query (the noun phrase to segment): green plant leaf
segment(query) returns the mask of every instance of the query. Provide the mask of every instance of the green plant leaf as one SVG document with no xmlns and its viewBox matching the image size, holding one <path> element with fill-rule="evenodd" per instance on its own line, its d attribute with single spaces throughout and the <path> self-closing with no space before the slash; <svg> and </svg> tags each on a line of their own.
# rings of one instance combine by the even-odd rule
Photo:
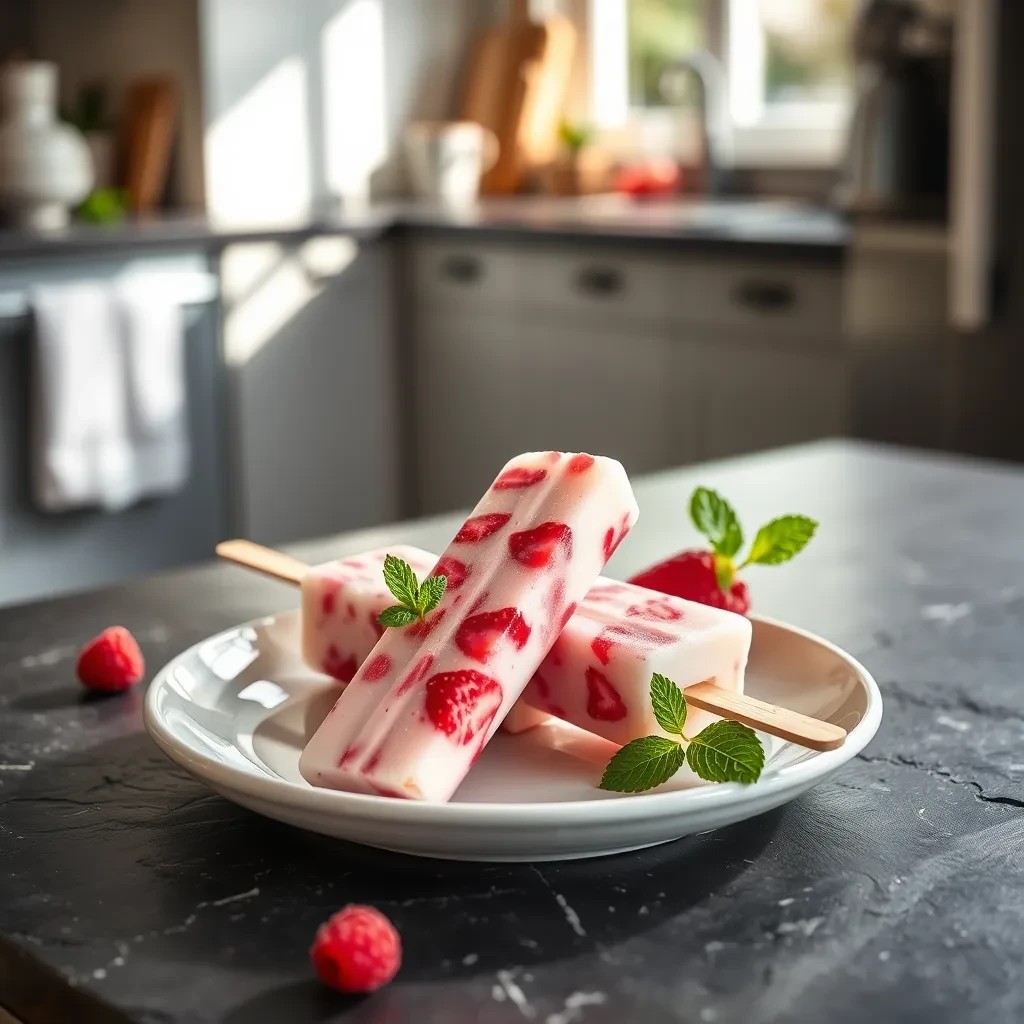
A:
<svg viewBox="0 0 1024 1024">
<path fill-rule="evenodd" d="M 619 750 L 609 761 L 600 783 L 600 788 L 608 791 L 634 793 L 651 789 L 670 779 L 684 763 L 686 756 L 680 743 L 665 737 L 649 736 L 631 741 Z"/>
<path fill-rule="evenodd" d="M 415 609 L 417 604 L 418 584 L 415 574 L 410 565 L 405 561 L 388 554 L 385 558 L 383 569 L 383 573 L 386 585 L 398 602 L 411 610 Z"/>
<path fill-rule="evenodd" d="M 724 720 L 712 723 L 690 740 L 686 753 L 686 759 L 690 767 L 698 777 L 710 782 L 724 782 L 733 781 L 745 784 L 756 782 L 764 768 L 765 754 L 760 741 L 752 729 L 738 723 Z"/>
<path fill-rule="evenodd" d="M 413 611 L 402 605 L 395 605 L 386 609 L 377 617 L 380 624 L 386 627 L 403 627 L 409 625 L 418 620 L 419 616 Z"/>
<path fill-rule="evenodd" d="M 692 494 L 690 506 L 690 514 L 695 526 L 710 542 L 715 553 L 728 557 L 734 556 L 742 546 L 743 536 L 739 522 L 731 505 L 715 491 L 707 488 L 699 487 Z"/>
<path fill-rule="evenodd" d="M 425 614 L 437 607 L 444 595 L 447 585 L 447 578 L 443 575 L 428 577 L 419 588 L 417 596 L 417 608 L 421 614 Z"/>
<path fill-rule="evenodd" d="M 687 715 L 687 705 L 684 695 L 679 687 L 672 680 L 656 672 L 652 677 L 650 689 L 654 716 L 662 729 L 671 734 L 682 735 Z"/>
<path fill-rule="evenodd" d="M 744 565 L 751 564 L 775 565 L 783 563 L 791 559 L 802 550 L 812 538 L 818 526 L 816 521 L 805 516 L 797 515 L 788 515 L 773 520 L 759 529 Z"/>
</svg>

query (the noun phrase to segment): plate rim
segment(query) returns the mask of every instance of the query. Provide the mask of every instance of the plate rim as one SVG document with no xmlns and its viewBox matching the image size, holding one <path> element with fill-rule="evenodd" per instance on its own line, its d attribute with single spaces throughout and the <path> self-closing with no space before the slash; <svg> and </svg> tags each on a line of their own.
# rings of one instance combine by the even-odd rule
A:
<svg viewBox="0 0 1024 1024">
<path fill-rule="evenodd" d="M 540 803 L 456 802 L 444 803 L 404 800 L 301 785 L 274 775 L 250 773 L 187 746 L 168 730 L 157 710 L 157 700 L 173 668 L 200 647 L 244 629 L 270 625 L 297 614 L 295 608 L 268 616 L 262 616 L 225 628 L 185 648 L 164 664 L 152 678 L 144 698 L 143 719 L 147 732 L 167 757 L 193 775 L 195 764 L 202 767 L 201 781 L 216 789 L 223 788 L 277 804 L 284 803 L 298 810 L 342 814 L 363 821 L 400 823 L 465 824 L 468 818 L 479 824 L 509 825 L 527 818 L 533 823 L 548 822 L 575 826 L 600 825 L 612 818 L 621 823 L 665 815 L 721 808 L 755 806 L 792 789 L 804 790 L 853 758 L 872 740 L 882 720 L 883 702 L 877 682 L 860 661 L 835 644 L 814 633 L 772 617 L 754 614 L 748 616 L 752 622 L 778 628 L 826 648 L 850 666 L 867 692 L 867 709 L 841 747 L 778 769 L 771 776 L 750 786 L 732 782 L 654 793 L 641 793 L 608 800 L 571 800 Z"/>
</svg>

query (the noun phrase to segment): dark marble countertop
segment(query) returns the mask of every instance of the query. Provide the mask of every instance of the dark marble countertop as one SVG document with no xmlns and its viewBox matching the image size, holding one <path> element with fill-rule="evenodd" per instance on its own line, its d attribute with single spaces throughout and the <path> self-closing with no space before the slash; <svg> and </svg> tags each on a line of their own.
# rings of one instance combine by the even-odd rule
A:
<svg viewBox="0 0 1024 1024">
<path fill-rule="evenodd" d="M 757 609 L 822 633 L 863 660 L 882 686 L 886 713 L 876 741 L 837 775 L 781 809 L 731 827 L 642 852 L 588 861 L 533 865 L 479 865 L 425 861 L 367 850 L 286 827 L 230 804 L 166 761 L 142 730 L 142 692 L 96 702 L 82 697 L 72 675 L 75 651 L 88 636 L 116 621 L 135 631 L 153 670 L 184 647 L 225 626 L 294 604 L 288 588 L 214 565 L 89 594 L 0 611 L 0 1004 L 30 1024 L 132 1022 L 152 1024 L 299 1024 L 329 1021 L 434 1024 L 620 1024 L 627 1021 L 774 1024 L 1018 1024 L 1024 1017 L 1024 723 L 1019 680 L 1024 647 L 1024 473 L 1014 468 L 847 443 L 824 443 L 648 477 L 637 484 L 641 522 L 610 565 L 612 575 L 626 574 L 693 539 L 684 521 L 686 498 L 696 482 L 721 488 L 749 523 L 797 509 L 822 519 L 820 536 L 792 567 L 749 571 Z M 305 952 L 317 923 L 350 900 L 375 904 L 391 916 L 404 936 L 406 964 L 393 985 L 362 1001 L 335 997 L 313 981 Z M 356 533 L 301 551 L 320 558 L 400 539 L 428 547 L 446 542 L 455 517 Z"/>
<path fill-rule="evenodd" d="M 779 254 L 842 255 L 850 234 L 844 218 L 826 208 L 785 200 L 634 200 L 618 195 L 576 198 L 517 197 L 482 201 L 469 207 L 455 208 L 416 200 L 334 208 L 275 222 L 226 222 L 195 214 L 169 215 L 102 226 L 76 223 L 63 230 L 35 234 L 0 229 L 0 260 L 34 259 L 136 250 L 196 247 L 216 250 L 238 242 L 292 242 L 323 234 L 343 234 L 367 242 L 393 232 L 413 229 L 506 238 L 622 242 L 661 247 L 744 248 Z"/>
</svg>

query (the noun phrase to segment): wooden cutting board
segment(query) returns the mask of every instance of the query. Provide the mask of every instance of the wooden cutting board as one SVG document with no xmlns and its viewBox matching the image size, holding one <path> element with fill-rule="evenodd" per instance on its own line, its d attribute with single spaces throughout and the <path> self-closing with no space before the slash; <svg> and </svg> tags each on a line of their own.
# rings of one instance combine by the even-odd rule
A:
<svg viewBox="0 0 1024 1024">
<path fill-rule="evenodd" d="M 529 170 L 551 159 L 557 148 L 558 127 L 567 90 L 576 40 L 575 29 L 566 18 L 554 17 L 531 21 L 528 0 L 512 0 L 509 19 L 483 33 L 473 50 L 464 87 L 460 117 L 480 123 L 495 133 L 500 145 L 499 159 L 481 181 L 482 194 L 507 194 L 518 190 Z"/>
<path fill-rule="evenodd" d="M 128 206 L 135 213 L 147 213 L 157 208 L 163 196 L 166 185 L 174 136 L 177 111 L 177 89 L 175 81 L 168 76 L 148 76 L 132 81 L 127 97 L 123 142 L 124 166 L 123 179 L 128 195 Z"/>
</svg>

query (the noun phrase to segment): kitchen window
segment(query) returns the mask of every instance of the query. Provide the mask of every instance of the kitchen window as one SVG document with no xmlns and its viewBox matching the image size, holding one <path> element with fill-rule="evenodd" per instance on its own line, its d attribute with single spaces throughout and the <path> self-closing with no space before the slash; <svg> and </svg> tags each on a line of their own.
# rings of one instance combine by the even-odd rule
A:
<svg viewBox="0 0 1024 1024">
<path fill-rule="evenodd" d="M 666 100 L 666 69 L 696 51 L 708 51 L 721 73 L 723 119 L 729 130 L 733 161 L 742 165 L 827 165 L 838 160 L 849 112 L 853 81 L 852 36 L 858 0 L 588 0 L 590 111 L 595 123 L 613 134 L 620 132 L 639 140 L 666 137 L 679 127 L 681 108 L 693 104 L 690 90 Z"/>
</svg>

